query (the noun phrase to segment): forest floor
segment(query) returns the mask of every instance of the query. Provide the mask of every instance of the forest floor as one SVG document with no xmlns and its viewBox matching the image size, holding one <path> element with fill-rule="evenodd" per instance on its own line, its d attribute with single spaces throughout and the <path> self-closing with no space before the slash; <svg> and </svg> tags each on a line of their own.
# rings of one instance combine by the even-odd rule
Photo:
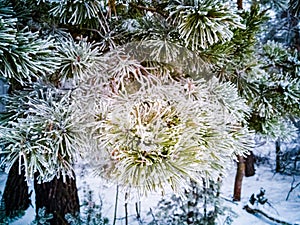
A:
<svg viewBox="0 0 300 225">
<path fill-rule="evenodd" d="M 232 221 L 232 225 L 251 225 L 280 224 L 268 219 L 264 216 L 251 214 L 242 208 L 249 203 L 249 199 L 252 194 L 258 194 L 262 187 L 265 191 L 265 196 L 268 200 L 266 204 L 262 205 L 253 205 L 257 208 L 271 216 L 292 225 L 300 224 L 300 185 L 291 192 L 288 201 L 286 198 L 291 188 L 293 177 L 280 174 L 275 174 L 271 164 L 262 164 L 256 167 L 256 172 L 255 176 L 249 177 L 244 177 L 242 189 L 242 198 L 240 202 L 231 202 L 235 175 L 235 165 L 233 162 L 232 168 L 229 172 L 227 177 L 224 178 L 221 190 L 222 204 L 231 210 L 225 211 L 225 215 L 217 219 L 216 225 L 230 224 L 227 222 Z M 110 221 L 109 225 L 113 224 L 114 214 L 116 210 L 116 225 L 125 225 L 125 206 L 127 202 L 127 210 L 129 221 L 129 225 L 136 225 L 147 224 L 145 221 L 149 220 L 149 215 L 150 209 L 154 209 L 157 205 L 158 201 L 162 198 L 160 194 L 154 193 L 141 199 L 140 212 L 140 220 L 136 220 L 136 205 L 134 199 L 128 199 L 125 202 L 125 194 L 122 190 L 118 190 L 118 200 L 117 207 L 115 207 L 117 188 L 115 184 L 110 184 L 99 178 L 93 176 L 90 170 L 85 167 L 79 166 L 78 171 L 77 184 L 81 201 L 83 200 L 84 192 L 88 187 L 93 193 L 93 198 L 96 204 L 100 204 L 101 198 L 102 210 L 102 216 L 107 217 Z M 13 225 L 29 225 L 34 218 L 34 214 L 35 210 L 34 205 L 27 210 L 25 215 L 11 223 Z M 3 172 L 0 175 L 0 190 L 3 192 L 7 174 Z M 295 177 L 294 185 L 300 181 L 300 177 Z M 34 204 L 34 194 L 32 201 Z"/>
<path fill-rule="evenodd" d="M 258 194 L 262 187 L 265 191 L 265 197 L 269 200 L 264 205 L 258 204 L 259 205 L 254 204 L 254 208 L 260 209 L 267 214 L 272 217 L 291 224 L 300 224 L 300 187 L 293 190 L 290 195 L 287 201 L 286 198 L 291 188 L 293 177 L 279 174 L 275 174 L 271 167 L 266 165 L 262 165 L 260 166 L 256 166 L 256 175 L 252 177 L 246 177 L 243 179 L 242 194 L 241 202 L 234 204 L 227 201 L 225 204 L 237 213 L 237 217 L 233 219 L 232 225 L 249 225 L 280 224 L 268 219 L 260 214 L 256 215 L 250 214 L 242 208 L 249 203 L 249 199 L 252 194 Z M 224 182 L 222 190 L 223 196 L 229 199 L 232 199 L 233 187 L 235 176 L 234 172 L 224 180 Z M 296 183 L 300 181 L 300 177 L 296 177 Z"/>
</svg>

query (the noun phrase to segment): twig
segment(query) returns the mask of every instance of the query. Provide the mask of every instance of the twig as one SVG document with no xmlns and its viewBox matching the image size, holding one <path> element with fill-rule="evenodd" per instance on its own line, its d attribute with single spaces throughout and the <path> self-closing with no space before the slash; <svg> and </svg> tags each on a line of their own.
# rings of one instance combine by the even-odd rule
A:
<svg viewBox="0 0 300 225">
<path fill-rule="evenodd" d="M 142 224 L 141 215 L 141 201 L 135 203 L 136 215 L 136 219 L 138 220 L 139 224 Z"/>
<path fill-rule="evenodd" d="M 128 204 L 127 200 L 128 196 L 128 193 L 125 193 L 125 206 L 124 204 L 125 208 L 125 224 L 128 225 Z"/>
<path fill-rule="evenodd" d="M 275 207 L 273 207 L 273 205 L 268 201 L 265 203 L 268 204 L 273 210 L 274 208 L 274 212 L 275 211 L 278 216 L 279 214 Z"/>
<path fill-rule="evenodd" d="M 114 216 L 113 225 L 115 225 L 116 221 L 117 213 L 118 199 L 119 190 L 119 186 L 117 184 L 116 189 L 116 194 L 115 203 Z"/>
<path fill-rule="evenodd" d="M 229 199 L 223 196 L 220 196 L 221 198 L 233 204 L 237 205 L 239 204 L 231 199 Z"/>
<path fill-rule="evenodd" d="M 154 225 L 158 225 L 157 221 L 154 214 L 153 213 L 152 208 L 150 208 L 150 213 L 153 219 L 153 222 L 156 224 Z"/>
<path fill-rule="evenodd" d="M 286 200 L 287 201 L 288 200 L 290 195 L 293 190 L 297 188 L 300 184 L 300 182 L 299 182 L 294 186 L 293 186 L 295 182 L 295 175 L 293 175 L 293 180 L 291 184 L 291 187 L 287 195 Z"/>
<path fill-rule="evenodd" d="M 138 5 L 133 3 L 129 3 L 130 6 L 137 9 L 148 11 L 157 13 L 165 17 L 167 16 L 165 13 L 158 9 L 153 7 L 149 7 Z"/>
</svg>

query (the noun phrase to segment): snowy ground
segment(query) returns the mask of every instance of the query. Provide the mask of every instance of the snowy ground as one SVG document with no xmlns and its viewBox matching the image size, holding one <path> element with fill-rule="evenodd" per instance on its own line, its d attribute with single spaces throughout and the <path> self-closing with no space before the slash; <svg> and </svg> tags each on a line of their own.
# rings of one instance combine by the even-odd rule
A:
<svg viewBox="0 0 300 225">
<path fill-rule="evenodd" d="M 256 217 L 246 212 L 243 208 L 248 202 L 249 198 L 253 193 L 258 194 L 261 187 L 265 189 L 265 195 L 271 205 L 266 204 L 259 208 L 261 209 L 277 218 L 292 224 L 300 224 L 300 189 L 299 187 L 291 193 L 288 201 L 285 200 L 288 193 L 291 187 L 292 177 L 282 175 L 273 173 L 270 167 L 265 166 L 257 167 L 256 176 L 244 178 L 243 182 L 242 191 L 242 198 L 241 202 L 237 205 L 227 202 L 229 203 L 225 203 L 232 208 L 239 216 L 234 219 L 233 225 L 243 225 L 241 224 L 249 225 L 256 224 L 254 225 L 273 224 L 279 224 L 277 223 L 273 223 L 269 220 L 265 220 L 262 218 Z M 232 197 L 234 178 L 234 173 L 228 177 L 224 182 L 223 191 L 223 195 L 229 199 Z M 300 177 L 298 177 L 298 182 L 300 182 Z"/>
<path fill-rule="evenodd" d="M 262 186 L 266 191 L 265 195 L 271 205 L 265 204 L 261 209 L 277 218 L 288 222 L 291 224 L 300 224 L 300 186 L 291 193 L 288 201 L 285 200 L 291 186 L 292 177 L 278 174 L 274 174 L 270 165 L 262 165 L 258 167 L 256 165 L 256 175 L 252 177 L 244 178 L 242 190 L 242 200 L 238 203 L 234 203 L 230 201 L 232 197 L 235 174 L 234 163 L 233 168 L 225 179 L 222 188 L 222 197 L 225 199 L 224 204 L 232 209 L 238 216 L 233 218 L 233 225 L 250 225 L 279 224 L 277 223 L 273 223 L 269 220 L 247 213 L 243 208 L 248 202 L 249 198 L 253 193 L 257 194 Z M 94 192 L 95 201 L 99 195 L 103 201 L 103 215 L 109 218 L 112 225 L 115 208 L 116 186 L 112 184 L 109 184 L 98 178 L 93 177 L 89 171 L 86 171 L 82 177 L 77 179 L 80 197 L 81 196 L 82 199 L 84 183 L 86 183 Z M 161 197 L 160 195 L 155 193 L 141 199 L 141 210 L 142 208 L 141 218 L 147 220 L 148 216 L 146 215 L 150 208 L 154 208 Z M 120 189 L 119 194 L 117 212 L 117 218 L 116 225 L 121 225 L 125 224 L 124 215 L 125 217 L 125 196 Z M 32 206 L 22 218 L 12 223 L 14 225 L 25 225 L 30 224 L 34 217 L 34 209 Z M 140 225 L 140 223 L 134 219 L 136 215 L 135 204 L 129 198 L 128 205 L 128 213 L 130 221 L 129 225 Z M 0 176 L 0 185 L 2 192 L 4 187 L 6 178 L 6 174 L 2 173 Z M 218 221 L 218 225 L 224 224 L 224 219 Z M 300 177 L 296 177 L 296 181 L 300 182 Z"/>
</svg>

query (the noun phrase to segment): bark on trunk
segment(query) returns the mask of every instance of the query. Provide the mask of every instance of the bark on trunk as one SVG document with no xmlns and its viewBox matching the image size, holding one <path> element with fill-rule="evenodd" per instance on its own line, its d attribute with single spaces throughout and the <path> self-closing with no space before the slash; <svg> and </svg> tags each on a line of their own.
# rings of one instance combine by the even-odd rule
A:
<svg viewBox="0 0 300 225">
<path fill-rule="evenodd" d="M 255 156 L 254 156 L 252 151 L 250 151 L 250 155 L 248 155 L 245 159 L 245 177 L 247 177 L 254 176 L 255 174 L 255 166 L 254 168 L 255 160 Z"/>
<path fill-rule="evenodd" d="M 233 199 L 235 201 L 239 201 L 241 200 L 241 196 L 242 182 L 245 171 L 245 161 L 243 157 L 242 156 L 238 156 L 237 170 L 236 173 L 234 188 L 234 192 Z"/>
<path fill-rule="evenodd" d="M 64 183 L 62 177 L 53 179 L 52 181 L 38 184 L 35 178 L 34 185 L 36 197 L 36 214 L 39 208 L 46 207 L 46 213 L 50 213 L 54 215 L 50 222 L 51 225 L 64 225 L 68 224 L 65 218 L 65 214 L 70 214 L 74 216 L 78 215 L 80 206 L 79 205 L 79 200 L 76 183 L 76 179 L 68 178 L 68 176 Z"/>
<path fill-rule="evenodd" d="M 2 198 L 2 203 L 4 204 L 4 208 L 6 216 L 12 217 L 17 216 L 17 214 L 21 211 L 25 211 L 31 204 L 29 189 L 27 183 L 25 179 L 25 174 L 24 170 L 21 170 L 21 174 L 19 174 L 19 164 L 17 160 L 12 166 L 9 172 L 4 191 Z"/>
<path fill-rule="evenodd" d="M 238 10 L 244 9 L 243 8 L 243 0 L 237 0 L 237 6 Z"/>
<path fill-rule="evenodd" d="M 276 166 L 275 171 L 278 172 L 282 172 L 281 163 L 281 152 L 280 145 L 280 141 L 278 138 L 275 143 L 276 155 Z"/>
</svg>

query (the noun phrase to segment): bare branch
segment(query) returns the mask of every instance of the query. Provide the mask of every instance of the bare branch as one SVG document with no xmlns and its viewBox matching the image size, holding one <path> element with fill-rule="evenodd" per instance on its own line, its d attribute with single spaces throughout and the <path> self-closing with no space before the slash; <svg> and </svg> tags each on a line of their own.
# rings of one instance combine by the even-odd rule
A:
<svg viewBox="0 0 300 225">
<path fill-rule="evenodd" d="M 288 222 L 281 220 L 280 220 L 269 215 L 262 211 L 263 210 L 255 209 L 252 208 L 248 205 L 246 205 L 242 208 L 245 209 L 248 213 L 253 214 L 260 214 L 265 217 L 272 221 L 273 221 L 280 224 L 287 225 L 295 225 L 297 224 L 292 224 Z"/>
<path fill-rule="evenodd" d="M 287 201 L 288 200 L 290 195 L 293 190 L 297 188 L 300 184 L 300 182 L 298 182 L 294 187 L 295 179 L 295 175 L 293 175 L 293 180 L 291 184 L 291 187 L 287 195 L 286 200 Z"/>
<path fill-rule="evenodd" d="M 147 7 L 139 5 L 133 3 L 129 3 L 130 6 L 137 9 L 148 11 L 157 13 L 165 17 L 167 17 L 167 15 L 159 9 L 152 7 Z"/>
</svg>

